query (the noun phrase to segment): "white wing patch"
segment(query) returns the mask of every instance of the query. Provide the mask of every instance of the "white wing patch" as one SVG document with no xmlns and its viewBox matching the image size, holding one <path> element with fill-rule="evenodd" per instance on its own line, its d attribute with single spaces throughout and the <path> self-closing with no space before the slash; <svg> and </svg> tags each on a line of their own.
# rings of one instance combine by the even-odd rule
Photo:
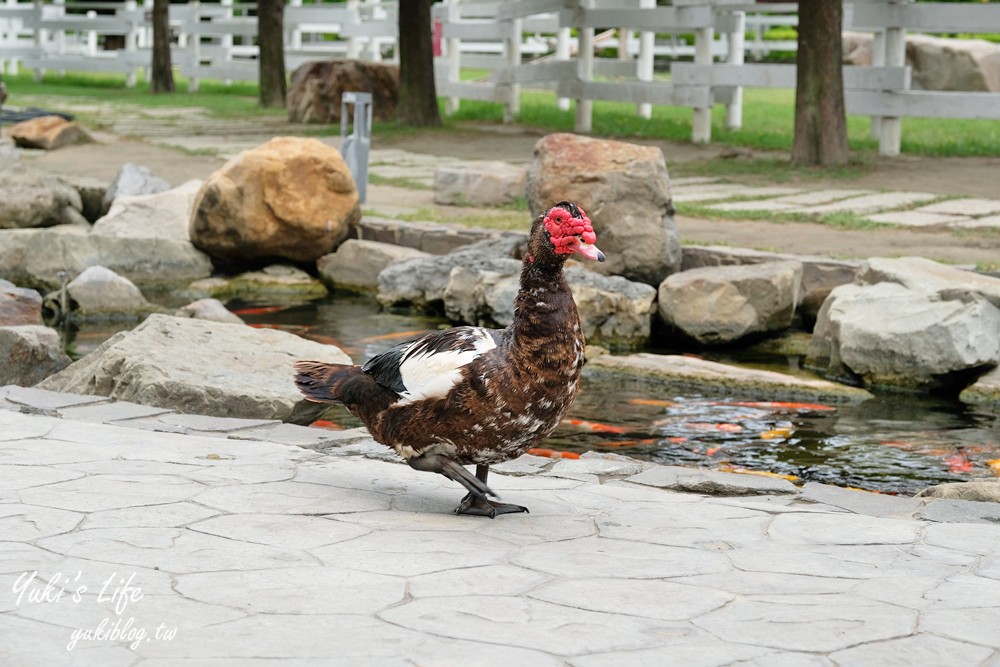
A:
<svg viewBox="0 0 1000 667">
<path fill-rule="evenodd" d="M 399 367 L 400 375 L 406 390 L 400 394 L 402 403 L 408 403 L 430 398 L 440 398 L 446 396 L 462 379 L 462 368 L 483 354 L 497 347 L 496 343 L 491 335 L 485 330 L 475 329 L 470 335 L 473 339 L 473 349 L 462 351 L 429 351 L 422 349 L 414 353 L 409 350 L 403 355 Z"/>
</svg>

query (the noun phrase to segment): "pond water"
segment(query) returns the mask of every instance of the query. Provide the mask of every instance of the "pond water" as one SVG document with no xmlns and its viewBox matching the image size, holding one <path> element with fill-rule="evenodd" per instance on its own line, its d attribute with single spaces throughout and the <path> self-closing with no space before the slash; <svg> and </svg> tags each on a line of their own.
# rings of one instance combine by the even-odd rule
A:
<svg viewBox="0 0 1000 667">
<path fill-rule="evenodd" d="M 566 421 L 546 442 L 547 456 L 570 456 L 589 451 L 611 452 L 667 464 L 783 475 L 796 482 L 815 481 L 889 493 L 912 494 L 931 484 L 1000 475 L 1000 416 L 968 407 L 952 398 L 885 393 L 857 406 L 778 403 L 720 395 L 679 394 L 664 385 L 629 378 L 598 376 L 585 371 L 581 392 Z M 338 345 L 358 363 L 410 337 L 450 325 L 445 319 L 383 312 L 372 299 L 338 295 L 326 299 L 291 306 L 264 302 L 231 302 L 227 305 L 251 325 L 283 329 L 323 343 Z M 103 325 L 68 333 L 67 344 L 72 356 L 83 356 L 117 330 L 132 327 Z M 797 367 L 801 359 L 782 357 L 752 359 L 755 366 L 765 365 L 782 372 Z M 361 424 L 338 405 L 325 418 L 345 428 Z M 704 354 L 707 359 L 739 363 L 751 360 L 720 354 Z"/>
</svg>

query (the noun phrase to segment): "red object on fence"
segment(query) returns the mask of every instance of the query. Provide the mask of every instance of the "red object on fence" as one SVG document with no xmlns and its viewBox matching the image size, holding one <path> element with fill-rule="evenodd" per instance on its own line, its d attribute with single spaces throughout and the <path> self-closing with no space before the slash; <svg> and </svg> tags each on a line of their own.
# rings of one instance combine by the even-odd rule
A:
<svg viewBox="0 0 1000 667">
<path fill-rule="evenodd" d="M 432 35 L 432 48 L 434 57 L 440 57 L 442 54 L 442 48 L 443 26 L 440 18 L 435 18 L 433 22 Z"/>
</svg>

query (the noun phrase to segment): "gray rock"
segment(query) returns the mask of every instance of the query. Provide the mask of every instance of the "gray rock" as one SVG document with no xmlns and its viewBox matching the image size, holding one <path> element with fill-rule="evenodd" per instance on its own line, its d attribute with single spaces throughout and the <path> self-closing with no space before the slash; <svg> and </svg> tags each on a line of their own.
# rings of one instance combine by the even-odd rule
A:
<svg viewBox="0 0 1000 667">
<path fill-rule="evenodd" d="M 673 466 L 656 466 L 628 478 L 629 482 L 669 489 L 709 495 L 734 496 L 772 494 L 798 494 L 797 488 L 787 480 L 746 474 L 729 473 Z"/>
<path fill-rule="evenodd" d="M 60 179 L 28 168 L 17 162 L 0 162 L 0 230 L 84 224 L 88 224 L 82 213 L 82 200 L 76 189 Z"/>
<path fill-rule="evenodd" d="M 55 330 L 41 325 L 24 325 L 20 326 L 0 326 L 0 357 L 3 361 L 0 365 L 0 386 L 9 385 L 32 386 L 67 367 L 72 361 L 64 351 L 60 340 Z"/>
<path fill-rule="evenodd" d="M 659 285 L 659 313 L 666 323 L 703 344 L 724 344 L 733 342 L 750 335 L 784 330 L 791 324 L 798 301 L 802 269 L 801 263 L 794 261 L 785 261 L 738 266 L 707 267 L 680 272 L 669 277 Z"/>
<path fill-rule="evenodd" d="M 572 266 L 566 270 L 566 276 L 578 308 L 582 327 L 588 342 L 605 346 L 617 350 L 645 346 L 650 338 L 652 315 L 655 309 L 656 289 L 641 282 L 633 282 L 619 276 L 604 276 L 584 268 Z"/>
<path fill-rule="evenodd" d="M 132 331 L 117 334 L 84 358 L 42 383 L 45 389 L 103 396 L 194 414 L 255 419 L 279 419 L 296 423 L 309 423 L 325 411 L 326 406 L 305 401 L 293 382 L 293 361 L 311 359 L 334 363 L 350 363 L 350 358 L 334 346 L 322 345 L 282 331 L 154 314 Z"/>
<path fill-rule="evenodd" d="M 151 194 L 165 191 L 171 188 L 170 184 L 166 181 L 153 175 L 149 168 L 132 163 L 127 161 L 121 168 L 105 192 L 103 199 L 103 208 L 106 213 L 111 207 L 113 201 L 119 197 Z"/>
<path fill-rule="evenodd" d="M 657 382 L 666 382 L 673 386 L 700 391 L 752 396 L 759 400 L 801 400 L 854 403 L 866 400 L 873 395 L 864 390 L 823 380 L 807 378 L 769 371 L 739 367 L 686 356 L 638 353 L 624 356 L 602 355 L 588 361 L 585 372 L 622 374 Z"/>
<path fill-rule="evenodd" d="M 245 323 L 241 318 L 226 308 L 222 302 L 213 298 L 203 298 L 195 301 L 176 310 L 174 314 L 175 317 L 187 317 L 212 321 L 239 324 Z"/>
<path fill-rule="evenodd" d="M 93 227 L 92 233 L 97 235 L 125 238 L 164 238 L 180 243 L 190 243 L 189 224 L 193 203 L 202 182 L 196 179 L 187 182 L 175 188 L 153 194 L 135 195 L 120 195 L 115 198 L 107 214 L 97 220 Z"/>
<path fill-rule="evenodd" d="M 864 263 L 858 260 L 838 260 L 827 257 L 798 255 L 760 251 L 751 249 L 720 246 L 704 246 L 684 245 L 683 250 L 681 271 L 712 266 L 740 265 L 779 261 L 799 261 L 803 267 L 799 303 L 796 310 L 810 325 L 814 322 L 821 305 L 832 289 L 843 284 L 851 283 Z"/>
<path fill-rule="evenodd" d="M 389 265 L 378 276 L 378 301 L 385 306 L 409 306 L 420 310 L 443 303 L 445 291 L 453 268 L 459 266 L 478 271 L 484 269 L 508 274 L 514 266 L 521 266 L 513 258 L 522 239 L 513 235 L 494 240 L 481 241 L 440 256 L 408 259 Z"/>
<path fill-rule="evenodd" d="M 35 324 L 42 324 L 41 312 L 42 302 L 42 297 L 37 291 L 25 288 L 20 288 L 8 281 L 0 279 L 0 326 L 5 326 Z"/>
<path fill-rule="evenodd" d="M 477 206 L 495 206 L 513 203 L 520 197 L 524 197 L 526 178 L 526 168 L 522 165 L 513 165 L 503 162 L 476 162 L 470 163 L 440 166 L 434 172 L 434 203 L 444 205 Z"/>
<path fill-rule="evenodd" d="M 917 494 L 918 497 L 924 497 L 982 502 L 1000 503 L 1000 480 L 992 480 L 990 481 L 981 481 L 948 483 L 940 484 L 926 488 Z"/>
<path fill-rule="evenodd" d="M 655 290 L 647 285 L 630 281 L 619 276 L 605 276 L 571 265 L 566 271 L 567 281 L 571 288 L 579 311 L 583 333 L 589 341 L 617 349 L 626 349 L 647 344 L 650 334 Z M 519 288 L 520 262 L 512 259 L 493 259 L 484 256 L 476 265 L 461 264 L 451 267 L 442 295 L 445 313 L 452 321 L 487 326 L 505 327 L 513 321 L 515 300 Z"/>
<path fill-rule="evenodd" d="M 92 223 L 99 219 L 104 213 L 103 199 L 107 189 L 107 185 L 105 181 L 90 177 L 66 174 L 58 177 L 78 191 L 82 204 L 82 214 L 88 221 Z"/>
<path fill-rule="evenodd" d="M 908 288 L 900 284 L 887 282 L 873 285 L 844 285 L 832 291 L 820 312 L 807 358 L 807 365 L 824 368 L 833 376 L 856 375 L 868 384 L 917 388 L 946 384 L 972 370 L 996 365 L 1000 357 L 1000 310 L 981 297 L 967 293 L 965 298 L 947 299 L 944 294 Z"/>
<path fill-rule="evenodd" d="M 802 500 L 838 507 L 855 513 L 873 516 L 904 518 L 912 517 L 917 510 L 921 508 L 924 502 L 916 499 L 845 488 L 808 481 L 802 488 Z"/>
<path fill-rule="evenodd" d="M 1000 278 L 993 277 L 949 266 L 921 257 L 904 257 L 902 258 L 869 258 L 858 275 L 856 283 L 864 285 L 872 285 L 884 282 L 896 283 L 912 290 L 934 295 L 943 300 L 968 300 L 974 297 L 981 297 L 1000 309 Z"/>
<path fill-rule="evenodd" d="M 597 245 L 607 254 L 607 261 L 595 269 L 601 273 L 617 275 L 655 286 L 680 267 L 681 253 L 665 160 L 660 148 L 598 139 L 565 133 L 554 133 L 545 136 L 536 143 L 534 158 L 528 170 L 526 192 L 532 216 L 536 216 L 558 202 L 568 200 L 579 204 L 591 218 L 597 237 Z"/>
<path fill-rule="evenodd" d="M 89 266 L 102 265 L 126 277 L 139 286 L 156 288 L 175 287 L 211 275 L 212 265 L 208 256 L 194 248 L 190 242 L 179 242 L 161 238 L 114 237 L 88 233 L 79 227 L 61 226 L 49 229 L 13 230 L 3 232 L 3 241 L 0 245 L 0 276 L 22 286 L 48 290 L 60 287 L 59 272 L 64 271 L 71 275 L 77 275 Z"/>
<path fill-rule="evenodd" d="M 961 401 L 972 404 L 1000 407 L 1000 366 L 981 375 L 975 382 L 964 389 L 958 396 Z"/>
<path fill-rule="evenodd" d="M 220 298 L 271 299 L 278 298 L 295 301 L 306 301 L 324 297 L 328 294 L 326 287 L 319 281 L 297 267 L 286 265 L 270 265 L 259 271 L 246 272 L 232 277 L 221 277 L 217 276 L 196 281 L 189 285 L 187 292 L 193 296 L 203 296 Z"/>
<path fill-rule="evenodd" d="M 376 291 L 378 287 L 378 276 L 381 271 L 394 262 L 417 257 L 427 257 L 428 253 L 409 247 L 358 239 L 349 239 L 338 247 L 334 253 L 325 255 L 317 260 L 317 266 L 321 279 L 329 286 L 342 290 L 364 292 Z"/>
<path fill-rule="evenodd" d="M 84 321 L 103 319 L 137 319 L 160 308 L 147 301 L 139 289 L 129 280 L 102 266 L 91 266 L 84 270 L 66 286 L 67 298 L 63 299 L 61 292 L 50 293 L 45 299 L 45 307 L 55 320 Z"/>
</svg>

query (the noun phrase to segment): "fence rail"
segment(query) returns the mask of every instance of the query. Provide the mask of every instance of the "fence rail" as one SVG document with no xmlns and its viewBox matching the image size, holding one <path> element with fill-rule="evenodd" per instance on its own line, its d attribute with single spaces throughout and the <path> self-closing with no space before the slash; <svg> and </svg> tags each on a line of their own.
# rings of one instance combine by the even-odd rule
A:
<svg viewBox="0 0 1000 667">
<path fill-rule="evenodd" d="M 674 6 L 657 6 L 656 0 L 447 0 L 434 6 L 437 93 L 447 98 L 447 111 L 456 111 L 463 100 L 485 100 L 503 104 L 507 121 L 518 115 L 521 86 L 553 90 L 560 108 L 567 109 L 575 99 L 576 131 L 590 132 L 594 100 L 634 103 L 638 115 L 649 118 L 654 104 L 692 108 L 692 140 L 706 143 L 711 137 L 712 104 L 725 104 L 727 126 L 735 128 L 742 124 L 742 92 L 745 87 L 794 88 L 795 65 L 746 62 L 777 49 L 794 50 L 794 41 L 776 45 L 761 38 L 767 28 L 797 25 L 796 3 L 755 4 L 746 0 L 675 0 Z M 874 32 L 872 67 L 844 67 L 847 112 L 869 115 L 883 155 L 899 154 L 902 116 L 1000 119 L 1000 94 L 911 90 L 911 72 L 905 65 L 905 32 L 1000 32 L 1000 4 L 913 3 L 909 0 L 857 0 L 845 6 L 845 29 Z M 22 65 L 41 75 L 45 70 L 123 73 L 129 85 L 148 73 L 151 56 L 151 0 L 127 0 L 123 3 L 0 0 L 0 70 L 15 72 Z M 174 64 L 196 90 L 201 79 L 257 80 L 256 6 L 223 0 L 170 5 Z M 291 69 L 308 60 L 337 57 L 377 60 L 394 57 L 397 7 L 393 1 L 361 0 L 303 5 L 301 0 L 291 0 L 285 10 L 286 64 Z M 463 69 L 486 69 L 489 75 L 475 82 L 460 80 Z M 655 59 L 669 60 L 670 79 L 654 78 Z M 102 48 L 117 39 L 117 50 Z"/>
</svg>

